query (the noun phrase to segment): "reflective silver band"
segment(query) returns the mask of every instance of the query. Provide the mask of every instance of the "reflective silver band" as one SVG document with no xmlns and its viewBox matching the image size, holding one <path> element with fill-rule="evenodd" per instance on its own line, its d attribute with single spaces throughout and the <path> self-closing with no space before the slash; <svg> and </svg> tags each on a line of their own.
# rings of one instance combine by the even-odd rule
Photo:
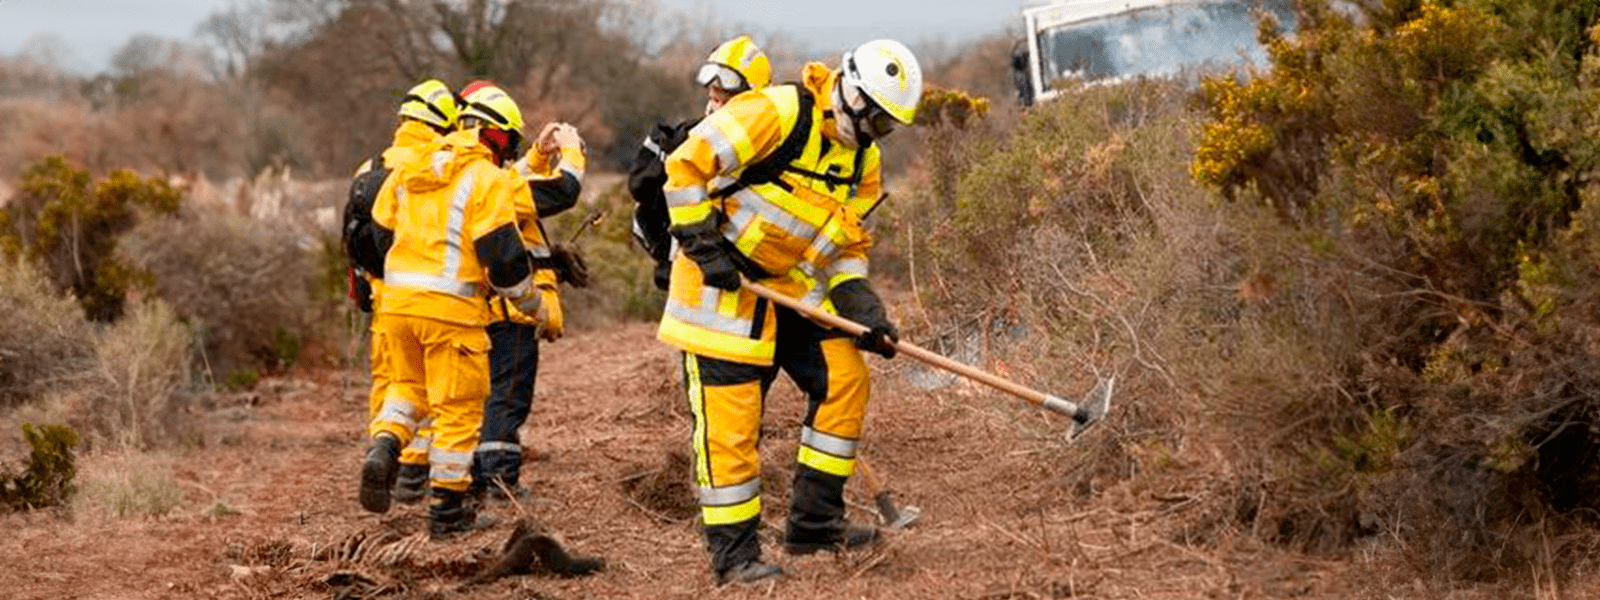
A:
<svg viewBox="0 0 1600 600">
<path fill-rule="evenodd" d="M 497 452 L 501 451 L 508 452 L 521 452 L 521 446 L 515 443 L 498 441 L 491 441 L 487 442 L 481 442 L 475 451 L 479 453 L 490 452 Z"/>
<path fill-rule="evenodd" d="M 731 486 L 709 487 L 698 487 L 699 504 L 703 506 L 727 506 L 740 504 L 758 496 L 760 492 L 761 484 L 761 478 L 757 477 L 743 483 Z"/>
<path fill-rule="evenodd" d="M 470 476 L 471 453 L 448 451 L 433 446 L 429 451 L 430 475 L 433 479 L 460 479 Z"/>
<path fill-rule="evenodd" d="M 473 186 L 473 177 L 467 176 L 456 188 L 449 209 L 446 236 L 446 251 L 443 261 L 442 275 L 459 278 L 463 257 L 462 242 L 466 208 L 472 194 Z"/>
<path fill-rule="evenodd" d="M 664 162 L 667 157 L 667 153 L 652 139 L 648 136 L 646 136 L 643 142 L 643 147 L 653 153 L 659 160 Z"/>
<path fill-rule="evenodd" d="M 704 201 L 709 197 L 705 187 L 697 185 L 692 185 L 687 187 L 664 192 L 664 196 L 669 207 L 685 207 L 697 205 Z"/>
<path fill-rule="evenodd" d="M 815 430 L 810 427 L 803 427 L 800 439 L 801 443 L 816 450 L 842 458 L 854 458 L 857 441 L 835 436 Z"/>
<path fill-rule="evenodd" d="M 800 217 L 789 212 L 752 190 L 744 189 L 733 195 L 740 201 L 739 210 L 730 215 L 730 219 L 740 231 L 750 222 L 747 215 L 741 223 L 740 213 L 750 211 L 783 230 L 791 236 L 800 239 L 808 239 L 817 234 L 817 227 L 804 221 Z"/>
<path fill-rule="evenodd" d="M 572 176 L 581 182 L 585 174 L 585 170 L 576 167 L 568 163 L 564 162 L 559 166 L 558 170 Z"/>
<path fill-rule="evenodd" d="M 846 258 L 835 262 L 831 266 L 831 270 L 834 275 L 843 274 L 858 275 L 865 278 L 868 274 L 868 265 L 867 261 L 857 258 Z M 833 279 L 830 275 L 829 280 Z"/>
<path fill-rule="evenodd" d="M 415 417 L 418 408 L 410 402 L 396 397 L 391 397 L 385 400 L 375 421 L 399 424 L 414 432 L 417 428 L 417 422 Z"/>
<path fill-rule="evenodd" d="M 670 296 L 663 312 L 673 318 L 688 324 L 730 335 L 748 336 L 753 329 L 753 320 L 723 315 L 715 310 L 716 303 L 704 304 L 699 307 L 692 307 L 682 303 Z"/>
<path fill-rule="evenodd" d="M 444 293 L 469 298 L 474 298 L 480 296 L 478 286 L 472 283 L 461 282 L 450 278 L 438 275 L 409 272 L 391 272 L 385 273 L 384 282 L 387 287 L 413 288 Z"/>
<path fill-rule="evenodd" d="M 702 121 L 691 130 L 690 135 L 702 139 L 713 148 L 718 160 L 718 170 L 724 172 L 729 171 L 739 164 L 736 150 L 731 139 L 708 118 Z"/>
</svg>

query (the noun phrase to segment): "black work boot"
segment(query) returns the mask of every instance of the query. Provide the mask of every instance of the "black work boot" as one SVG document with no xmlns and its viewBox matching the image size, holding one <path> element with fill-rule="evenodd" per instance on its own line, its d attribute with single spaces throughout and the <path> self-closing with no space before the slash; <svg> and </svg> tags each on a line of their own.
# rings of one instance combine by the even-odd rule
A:
<svg viewBox="0 0 1600 600">
<path fill-rule="evenodd" d="M 846 478 L 817 470 L 801 464 L 797 467 L 791 499 L 791 508 L 783 541 L 785 552 L 794 555 L 810 554 L 822 550 L 836 551 L 861 546 L 875 541 L 879 536 L 876 528 L 851 524 L 844 519 L 845 508 L 843 494 Z"/>
<path fill-rule="evenodd" d="M 877 540 L 879 536 L 877 528 L 852 524 L 844 521 L 839 521 L 836 530 L 820 536 L 815 529 L 803 533 L 794 529 L 792 521 L 785 535 L 783 545 L 786 552 L 792 555 L 805 555 L 824 550 L 836 552 L 842 550 L 864 546 Z"/>
<path fill-rule="evenodd" d="M 492 527 L 496 522 L 495 518 L 485 515 L 478 515 L 475 507 L 466 502 L 466 492 L 462 492 L 435 487 L 432 491 L 432 502 L 430 506 L 430 520 L 429 525 L 430 537 L 435 540 L 447 539 L 461 533 Z"/>
<path fill-rule="evenodd" d="M 783 571 L 779 566 L 766 564 L 758 559 L 753 559 L 718 573 L 719 584 L 725 585 L 731 583 L 747 584 L 781 576 Z"/>
<path fill-rule="evenodd" d="M 427 485 L 429 478 L 429 465 L 401 463 L 398 468 L 398 473 L 391 496 L 394 501 L 404 504 L 417 504 L 427 495 Z"/>
<path fill-rule="evenodd" d="M 395 482 L 400 446 L 398 439 L 389 433 L 380 433 L 373 437 L 373 443 L 367 451 L 360 475 L 359 503 L 365 510 L 376 513 L 385 513 L 390 507 L 390 491 Z"/>
</svg>

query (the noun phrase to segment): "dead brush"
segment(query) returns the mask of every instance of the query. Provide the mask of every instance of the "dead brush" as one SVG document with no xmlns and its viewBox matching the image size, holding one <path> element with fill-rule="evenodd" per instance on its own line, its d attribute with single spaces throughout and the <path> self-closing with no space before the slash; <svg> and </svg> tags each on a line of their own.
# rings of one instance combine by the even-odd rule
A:
<svg viewBox="0 0 1600 600">
<path fill-rule="evenodd" d="M 192 433 L 193 422 L 183 414 L 187 399 L 183 388 L 189 381 L 190 335 L 169 307 L 161 300 L 148 300 L 134 307 L 130 313 L 102 333 L 95 348 L 98 379 L 92 388 L 100 401 L 93 409 L 77 416 L 91 422 L 94 434 L 121 448 L 143 448 L 164 442 L 180 441 Z"/>
<path fill-rule="evenodd" d="M 284 369 L 299 359 L 299 348 L 311 329 L 310 323 L 320 312 L 310 290 L 321 283 L 308 250 L 302 249 L 291 227 L 286 223 L 252 220 L 236 215 L 204 213 L 173 219 L 151 220 L 132 230 L 117 248 L 134 265 L 154 275 L 154 294 L 167 302 L 195 331 L 212 383 L 219 383 L 234 372 Z"/>
<path fill-rule="evenodd" d="M 48 281 L 26 262 L 0 257 L 0 407 L 13 406 L 25 400 L 36 398 L 46 391 L 68 381 L 81 380 L 93 358 L 92 333 L 76 301 L 53 292 Z"/>
</svg>

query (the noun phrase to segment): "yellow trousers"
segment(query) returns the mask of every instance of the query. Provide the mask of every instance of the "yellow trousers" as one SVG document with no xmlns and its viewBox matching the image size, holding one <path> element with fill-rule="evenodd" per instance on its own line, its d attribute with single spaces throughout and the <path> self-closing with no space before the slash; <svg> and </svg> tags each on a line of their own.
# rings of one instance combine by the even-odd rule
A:
<svg viewBox="0 0 1600 600">
<path fill-rule="evenodd" d="M 387 363 L 386 346 L 388 341 L 383 329 L 384 320 L 374 314 L 370 324 L 371 342 L 371 375 L 372 383 L 369 399 L 369 424 L 376 418 L 383 406 L 390 382 L 390 368 Z M 403 449 L 399 460 L 400 464 L 424 465 L 428 464 L 428 454 L 432 436 L 432 418 L 427 418 L 420 423 L 418 434 Z"/>
<path fill-rule="evenodd" d="M 433 433 L 427 456 L 432 487 L 464 492 L 469 488 L 472 455 L 478 443 L 484 402 L 489 392 L 488 355 L 489 341 L 484 329 L 404 314 L 381 314 L 386 360 L 390 378 L 383 403 L 370 428 L 370 434 L 390 433 L 407 446 L 416 438 L 424 420 L 432 419 Z"/>
</svg>

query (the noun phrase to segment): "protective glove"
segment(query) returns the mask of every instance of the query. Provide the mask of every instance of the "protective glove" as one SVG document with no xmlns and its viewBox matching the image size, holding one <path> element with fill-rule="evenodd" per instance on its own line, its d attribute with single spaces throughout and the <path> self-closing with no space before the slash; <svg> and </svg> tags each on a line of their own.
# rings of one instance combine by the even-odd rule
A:
<svg viewBox="0 0 1600 600">
<path fill-rule="evenodd" d="M 564 245 L 558 244 L 551 247 L 551 252 L 558 276 L 558 280 L 578 288 L 587 288 L 590 282 L 589 273 L 586 263 L 577 249 Z"/>
<path fill-rule="evenodd" d="M 856 338 L 855 342 L 858 348 L 878 354 L 886 358 L 893 359 L 897 354 L 897 349 L 895 345 L 899 340 L 898 330 L 893 325 L 881 324 L 873 327 Z"/>
<path fill-rule="evenodd" d="M 553 342 L 562 337 L 564 330 L 564 315 L 561 303 L 555 291 L 546 289 L 541 292 L 542 300 L 537 316 L 539 323 L 539 337 L 548 342 Z"/>
<path fill-rule="evenodd" d="M 702 271 L 703 281 L 707 285 L 727 291 L 737 291 L 742 285 L 738 268 L 729 253 L 713 240 L 701 238 L 684 246 L 684 253 L 697 263 Z"/>
</svg>

